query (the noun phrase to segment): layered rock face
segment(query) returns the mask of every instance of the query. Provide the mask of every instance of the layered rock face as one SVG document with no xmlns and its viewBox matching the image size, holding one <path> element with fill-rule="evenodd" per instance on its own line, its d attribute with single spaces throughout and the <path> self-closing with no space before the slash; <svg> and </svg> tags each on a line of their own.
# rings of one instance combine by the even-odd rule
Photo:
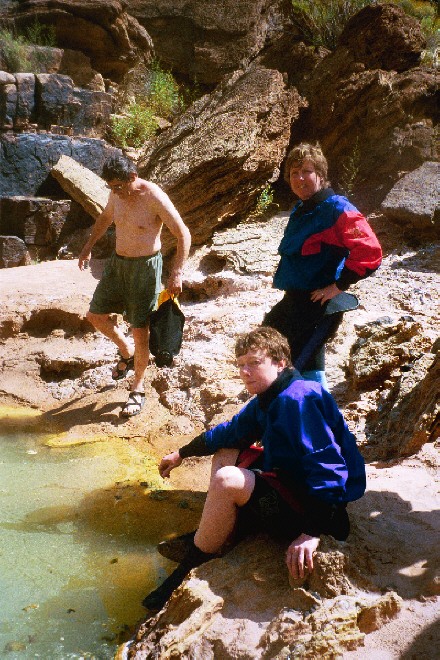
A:
<svg viewBox="0 0 440 660">
<path fill-rule="evenodd" d="M 370 208 L 381 201 L 401 174 L 413 170 L 432 158 L 435 151 L 435 124 L 438 119 L 438 91 L 435 70 L 417 66 L 425 42 L 418 23 L 394 5 L 367 6 L 349 21 L 334 52 L 322 58 L 314 67 L 307 79 L 297 83 L 299 90 L 308 98 L 309 106 L 291 132 L 295 141 L 304 138 L 319 140 L 330 161 L 332 182 L 349 191 L 355 190 L 358 198 Z"/>
<path fill-rule="evenodd" d="M 212 94 L 204 96 L 187 110 L 172 128 L 154 141 L 146 150 L 139 163 L 140 175 L 158 182 L 165 189 L 179 210 L 190 230 L 194 244 L 202 244 L 212 235 L 213 230 L 237 215 L 243 215 L 252 207 L 259 192 L 266 182 L 278 178 L 279 166 L 289 141 L 289 126 L 298 114 L 303 102 L 296 90 L 287 88 L 280 72 L 254 65 L 244 72 L 238 71 L 224 81 Z"/>
<path fill-rule="evenodd" d="M 48 131 L 53 126 L 77 135 L 100 137 L 105 133 L 112 108 L 111 96 L 104 91 L 76 88 L 71 78 L 65 75 L 45 73 L 39 74 L 23 73 L 10 74 L 6 72 L 0 72 L 0 129 L 27 130 L 31 124 L 34 130 L 38 128 Z"/>
<path fill-rule="evenodd" d="M 44 260 L 55 256 L 70 257 L 75 256 L 85 242 L 94 218 L 93 205 L 77 205 L 51 175 L 51 169 L 63 155 L 72 157 L 79 168 L 82 162 L 91 176 L 101 172 L 104 159 L 115 150 L 102 140 L 87 138 L 72 138 L 60 135 L 31 133 L 7 134 L 0 135 L 0 234 L 9 238 L 4 248 L 5 256 L 0 263 L 1 268 L 28 264 L 31 259 Z M 99 246 L 96 255 L 107 256 L 113 244 L 113 236 L 109 236 Z M 23 246 L 31 251 L 23 257 Z"/>
<path fill-rule="evenodd" d="M 271 37 L 282 31 L 288 12 L 288 3 L 283 0 L 224 0 L 214 3 L 201 0 L 155 0 L 129 0 L 126 10 L 138 20 L 152 37 L 157 55 L 166 64 L 173 69 L 187 75 L 201 83 L 212 84 L 218 83 L 224 75 L 240 68 L 261 51 Z"/>
<path fill-rule="evenodd" d="M 5 10 L 3 20 L 20 29 L 28 27 L 37 20 L 42 24 L 54 26 L 56 33 L 56 42 L 59 47 L 82 52 L 89 57 L 94 68 L 108 78 L 119 80 L 139 58 L 149 59 L 152 51 L 151 38 L 133 16 L 125 12 L 124 3 L 114 0 L 94 0 L 90 3 L 86 0 L 76 0 L 69 2 L 62 0 L 28 0 Z"/>
</svg>

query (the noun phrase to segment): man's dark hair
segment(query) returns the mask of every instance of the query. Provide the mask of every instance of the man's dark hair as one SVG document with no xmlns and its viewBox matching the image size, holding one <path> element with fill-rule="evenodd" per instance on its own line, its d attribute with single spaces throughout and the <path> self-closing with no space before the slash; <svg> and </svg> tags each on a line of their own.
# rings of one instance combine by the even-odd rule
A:
<svg viewBox="0 0 440 660">
<path fill-rule="evenodd" d="M 267 326 L 261 326 L 247 333 L 240 335 L 236 341 L 235 350 L 235 354 L 236 358 L 241 357 L 251 350 L 260 350 L 265 351 L 268 356 L 276 362 L 286 359 L 286 366 L 291 366 L 291 359 L 290 350 L 287 339 L 275 329 Z"/>
<path fill-rule="evenodd" d="M 114 180 L 128 182 L 133 173 L 137 175 L 137 168 L 135 163 L 121 154 L 114 154 L 106 159 L 103 166 L 102 177 L 106 182 Z"/>
</svg>

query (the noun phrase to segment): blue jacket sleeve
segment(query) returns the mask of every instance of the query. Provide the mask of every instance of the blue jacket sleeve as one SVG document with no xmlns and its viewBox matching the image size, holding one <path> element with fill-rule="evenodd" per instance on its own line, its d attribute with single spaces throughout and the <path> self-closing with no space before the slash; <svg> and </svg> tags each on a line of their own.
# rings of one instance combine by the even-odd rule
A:
<svg viewBox="0 0 440 660">
<path fill-rule="evenodd" d="M 262 430 L 257 418 L 257 401 L 255 397 L 236 415 L 230 421 L 220 424 L 205 432 L 205 441 L 211 453 L 215 453 L 218 449 L 225 448 L 235 448 L 242 449 L 249 446 L 255 441 L 261 439 L 262 434 Z"/>
</svg>

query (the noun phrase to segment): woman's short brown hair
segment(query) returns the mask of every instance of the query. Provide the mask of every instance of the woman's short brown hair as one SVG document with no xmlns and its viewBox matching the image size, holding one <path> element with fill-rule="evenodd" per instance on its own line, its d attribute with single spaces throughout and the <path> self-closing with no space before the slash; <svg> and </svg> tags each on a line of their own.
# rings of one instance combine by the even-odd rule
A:
<svg viewBox="0 0 440 660">
<path fill-rule="evenodd" d="M 265 326 L 261 326 L 251 331 L 240 335 L 237 339 L 235 347 L 235 354 L 236 358 L 241 357 L 251 350 L 263 350 L 270 358 L 276 362 L 280 362 L 282 360 L 286 360 L 286 366 L 291 366 L 291 360 L 290 349 L 286 338 L 276 330 L 270 327 Z"/>
<path fill-rule="evenodd" d="M 305 159 L 310 160 L 313 164 L 317 173 L 322 180 L 323 187 L 330 185 L 327 179 L 328 173 L 328 163 L 318 142 L 314 145 L 307 143 L 301 143 L 291 149 L 286 160 L 284 170 L 284 177 L 286 182 L 290 185 L 290 170 L 295 166 L 301 166 Z"/>
</svg>

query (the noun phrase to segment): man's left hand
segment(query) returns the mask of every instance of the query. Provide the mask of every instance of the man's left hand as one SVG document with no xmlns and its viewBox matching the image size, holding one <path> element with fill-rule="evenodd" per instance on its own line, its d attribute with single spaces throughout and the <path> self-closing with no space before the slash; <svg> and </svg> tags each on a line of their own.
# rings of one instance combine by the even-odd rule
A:
<svg viewBox="0 0 440 660">
<path fill-rule="evenodd" d="M 178 296 L 182 291 L 182 275 L 179 273 L 171 273 L 167 283 L 167 289 L 170 294 L 174 296 Z"/>
<path fill-rule="evenodd" d="M 318 547 L 320 541 L 320 537 L 314 537 L 303 533 L 291 543 L 287 550 L 286 557 L 286 563 L 289 571 L 294 579 L 303 578 L 306 570 L 310 573 L 313 571 L 313 555 Z"/>
<path fill-rule="evenodd" d="M 323 288 L 315 290 L 311 292 L 311 300 L 314 302 L 320 302 L 322 306 L 322 304 L 331 299 L 340 293 L 342 291 L 336 286 L 336 282 L 332 284 Z"/>
</svg>

